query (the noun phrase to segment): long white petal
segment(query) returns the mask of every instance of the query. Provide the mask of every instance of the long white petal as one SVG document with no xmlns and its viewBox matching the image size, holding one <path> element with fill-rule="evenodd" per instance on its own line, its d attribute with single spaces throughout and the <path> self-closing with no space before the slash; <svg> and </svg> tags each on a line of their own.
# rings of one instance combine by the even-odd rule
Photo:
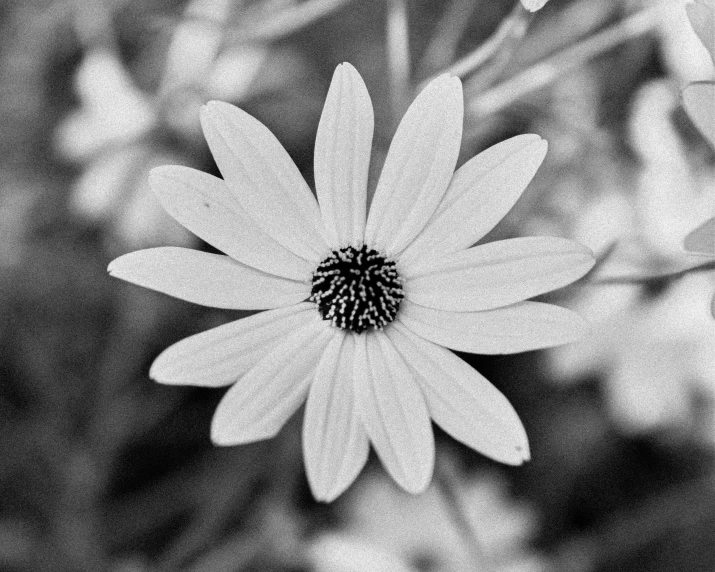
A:
<svg viewBox="0 0 715 572">
<path fill-rule="evenodd" d="M 194 169 L 178 166 L 164 166 L 152 170 L 149 179 L 150 185 L 169 214 L 189 230 L 205 241 L 238 261 L 253 267 L 276 275 L 299 280 L 308 279 L 315 268 L 315 263 L 300 257 L 280 245 L 266 233 L 249 217 L 241 206 L 233 197 L 226 183 L 221 179 Z"/>
<path fill-rule="evenodd" d="M 204 133 L 215 160 L 234 197 L 251 217 L 263 230 L 291 252 L 314 262 L 319 262 L 328 252 L 318 204 L 298 169 L 284 148 L 267 127 L 241 109 L 225 102 L 211 101 L 201 109 L 201 121 Z"/>
<path fill-rule="evenodd" d="M 220 326 L 179 341 L 162 352 L 153 363 L 150 369 L 150 377 L 160 383 L 176 385 L 191 385 L 215 387 L 231 384 L 252 367 L 273 348 L 282 342 L 287 334 L 295 330 L 310 327 L 319 317 L 314 304 L 307 302 L 284 308 L 267 311 Z"/>
<path fill-rule="evenodd" d="M 455 312 L 431 309 L 403 300 L 398 317 L 405 326 L 418 335 L 437 344 L 459 351 L 480 354 L 510 354 L 556 346 L 576 341 L 585 334 L 587 327 L 585 321 L 572 311 L 555 305 L 536 302 L 520 302 L 506 307 L 480 312 Z"/>
<path fill-rule="evenodd" d="M 564 286 L 583 276 L 596 262 L 590 250 L 576 242 L 556 237 L 525 237 L 493 242 L 481 245 L 438 259 L 426 261 L 409 268 L 410 274 L 406 275 L 405 290 L 408 299 L 418 304 L 432 308 L 456 311 L 481 311 L 508 305 Z"/>
<path fill-rule="evenodd" d="M 355 335 L 338 332 L 333 337 L 324 352 L 311 385 L 306 405 L 303 427 L 303 448 L 307 475 L 314 497 L 319 501 L 330 502 L 345 491 L 355 479 L 367 460 L 369 449 L 369 443 L 358 412 L 354 394 L 353 364 L 355 351 Z"/>
<path fill-rule="evenodd" d="M 451 436 L 477 451 L 497 461 L 518 466 L 530 458 L 528 440 L 523 426 L 516 412 L 504 395 L 478 372 L 448 350 L 424 340 L 396 321 L 393 327 L 388 328 L 386 333 L 411 369 L 416 373 L 417 380 L 425 396 L 430 415 L 435 422 Z"/>
<path fill-rule="evenodd" d="M 207 253 L 179 247 L 161 247 L 132 252 L 115 259 L 107 268 L 112 276 L 191 302 L 210 307 L 247 310 L 277 308 L 301 302 L 309 297 L 311 288 L 309 282 L 298 282 L 262 272 L 242 264 L 227 256 Z"/>
<path fill-rule="evenodd" d="M 513 206 L 535 174 L 546 154 L 547 144 L 537 135 L 528 134 L 514 137 L 491 147 L 471 159 L 456 172 L 442 201 L 433 216 L 419 236 L 405 250 L 400 256 L 401 264 L 407 267 L 417 261 L 458 251 L 473 245 L 496 225 Z"/>
<path fill-rule="evenodd" d="M 304 401 L 321 356 L 334 332 L 324 321 L 315 318 L 305 327 L 288 335 L 237 381 L 226 393 L 219 404 L 212 419 L 211 432 L 212 441 L 219 445 L 236 445 L 274 437 L 288 419 Z"/>
<path fill-rule="evenodd" d="M 367 194 L 367 182 L 374 125 L 373 109 L 367 89 L 359 73 L 349 63 L 342 63 L 335 71 L 322 113 L 316 137 L 314 167 L 316 189 L 329 244 L 333 248 L 362 243 L 364 235 Z"/>
<path fill-rule="evenodd" d="M 388 338 L 382 332 L 358 336 L 355 357 L 355 380 L 356 396 L 361 418 L 368 436 L 387 471 L 400 486 L 412 494 L 422 492 L 430 482 L 434 463 L 434 440 L 428 412 L 423 396 L 410 371 Z"/>
<path fill-rule="evenodd" d="M 416 98 L 404 116 L 391 143 L 370 209 L 366 226 L 365 242 L 390 256 L 398 253 L 418 235 L 435 211 L 447 188 L 454 172 L 461 142 L 463 115 L 463 103 L 461 83 L 458 78 L 443 75 L 432 81 Z"/>
</svg>

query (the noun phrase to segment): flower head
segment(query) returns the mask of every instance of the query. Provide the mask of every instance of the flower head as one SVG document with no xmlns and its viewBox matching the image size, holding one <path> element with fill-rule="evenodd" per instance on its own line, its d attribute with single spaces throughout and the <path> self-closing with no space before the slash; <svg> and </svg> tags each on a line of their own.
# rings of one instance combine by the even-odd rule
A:
<svg viewBox="0 0 715 572">
<path fill-rule="evenodd" d="M 335 72 L 320 121 L 315 148 L 316 199 L 285 150 L 265 126 L 241 110 L 227 103 L 211 102 L 201 111 L 203 131 L 224 179 L 184 167 L 168 166 L 153 170 L 149 181 L 169 214 L 225 255 L 168 247 L 138 251 L 118 258 L 109 267 L 111 275 L 196 303 L 219 308 L 268 310 L 187 338 L 166 349 L 151 366 L 150 376 L 162 383 L 230 387 L 212 419 L 212 438 L 216 444 L 233 445 L 273 437 L 304 401 L 303 446 L 307 476 L 315 497 L 329 502 L 343 492 L 362 470 L 371 443 L 390 475 L 408 492 L 422 492 L 430 482 L 434 461 L 433 420 L 454 438 L 498 461 L 518 465 L 529 458 L 527 436 L 509 401 L 486 379 L 445 348 L 484 354 L 514 353 L 566 343 L 581 335 L 584 323 L 570 310 L 526 299 L 573 282 L 594 264 L 590 250 L 574 242 L 558 238 L 519 238 L 471 247 L 505 215 L 530 181 L 546 153 L 546 143 L 535 135 L 516 136 L 481 153 L 454 173 L 462 132 L 463 104 L 460 80 L 444 75 L 431 82 L 411 105 L 394 136 L 368 213 L 367 184 L 373 129 L 373 109 L 363 80 L 350 64 L 341 64 Z"/>
</svg>

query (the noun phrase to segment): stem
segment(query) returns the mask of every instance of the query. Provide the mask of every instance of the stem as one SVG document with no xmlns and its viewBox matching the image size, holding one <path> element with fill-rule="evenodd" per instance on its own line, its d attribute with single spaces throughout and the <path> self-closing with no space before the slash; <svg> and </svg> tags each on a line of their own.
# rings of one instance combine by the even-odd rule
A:
<svg viewBox="0 0 715 572">
<path fill-rule="evenodd" d="M 418 77 L 425 77 L 448 65 L 454 59 L 459 41 L 470 22 L 471 15 L 479 6 L 482 0 L 451 0 L 445 9 L 438 23 L 419 66 Z"/>
<path fill-rule="evenodd" d="M 227 27 L 225 23 L 214 18 L 186 15 L 180 17 L 174 16 L 158 16 L 152 19 L 150 23 L 153 29 L 172 29 L 181 23 L 189 21 L 200 23 L 210 29 L 214 29 L 225 32 L 226 36 L 225 40 L 227 44 L 233 44 L 253 42 L 270 42 L 296 32 L 327 16 L 353 0 L 308 0 L 296 5 L 270 12 L 258 10 L 241 12 L 241 22 Z M 231 10 L 237 10 L 235 4 Z"/>
<path fill-rule="evenodd" d="M 392 110 L 392 117 L 396 126 L 406 106 L 409 94 L 410 78 L 410 65 L 411 67 L 409 48 L 407 11 L 406 0 L 389 0 L 387 10 L 387 52 Z"/>
<path fill-rule="evenodd" d="M 445 501 L 449 513 L 455 526 L 463 537 L 475 566 L 475 571 L 484 572 L 496 572 L 489 558 L 485 553 L 479 540 L 478 534 L 469 517 L 464 504 L 460 485 L 454 468 L 448 462 L 435 463 L 434 483 Z"/>
<path fill-rule="evenodd" d="M 485 63 L 502 49 L 505 43 L 522 38 L 532 18 L 532 14 L 526 11 L 518 0 L 511 12 L 501 23 L 495 32 L 477 48 L 441 72 L 460 77 L 464 77 Z"/>
<path fill-rule="evenodd" d="M 621 284 L 642 284 L 655 283 L 678 278 L 690 273 L 710 271 L 715 269 L 715 261 L 708 261 L 708 262 L 679 270 L 661 274 L 645 276 L 639 275 L 629 275 L 598 279 L 591 281 L 591 284 L 596 285 Z"/>
<path fill-rule="evenodd" d="M 467 110 L 474 116 L 478 117 L 495 113 L 511 105 L 526 95 L 553 82 L 556 78 L 580 66 L 604 52 L 616 46 L 650 31 L 657 25 L 660 19 L 660 14 L 666 3 L 661 3 L 656 6 L 633 14 L 611 27 L 575 45 L 561 51 L 497 85 L 471 101 Z"/>
</svg>

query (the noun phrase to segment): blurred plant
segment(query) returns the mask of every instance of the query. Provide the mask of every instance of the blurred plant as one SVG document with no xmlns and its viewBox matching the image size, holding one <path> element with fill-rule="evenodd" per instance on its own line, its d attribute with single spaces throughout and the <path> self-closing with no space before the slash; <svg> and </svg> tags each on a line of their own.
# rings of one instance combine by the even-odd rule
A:
<svg viewBox="0 0 715 572">
<path fill-rule="evenodd" d="M 200 161 L 195 149 L 199 142 L 198 107 L 210 98 L 236 101 L 278 89 L 294 79 L 304 64 L 288 52 L 277 52 L 262 42 L 227 41 L 227 23 L 242 4 L 226 0 L 193 0 L 186 6 L 182 19 L 176 24 L 160 71 L 156 90 L 150 93 L 141 90 L 122 61 L 113 40 L 110 9 L 102 4 L 87 10 L 78 10 L 76 27 L 87 48 L 76 75 L 76 86 L 82 107 L 59 124 L 56 138 L 58 150 L 64 157 L 83 164 L 84 169 L 75 186 L 71 200 L 72 207 L 82 216 L 111 226 L 120 251 L 159 244 L 191 244 L 196 240 L 165 214 L 147 186 L 148 173 L 155 166 L 168 163 L 186 163 L 198 166 Z M 272 69 L 270 74 L 261 74 L 267 64 Z"/>
<path fill-rule="evenodd" d="M 432 487 L 420 496 L 406 495 L 381 476 L 373 473 L 360 482 L 344 501 L 344 523 L 341 529 L 317 535 L 313 540 L 309 552 L 317 572 L 399 571 L 414 572 L 425 569 L 434 572 L 467 572 L 475 569 L 468 541 L 463 538 L 461 527 L 451 520 L 451 510 L 437 488 Z M 459 477 L 462 504 L 470 526 L 474 528 L 489 564 L 479 569 L 497 572 L 543 572 L 548 569 L 546 562 L 528 550 L 527 545 L 535 529 L 535 515 L 524 506 L 507 497 L 500 474 L 480 473 L 467 478 Z M 437 462 L 449 465 L 451 460 L 444 455 Z"/>
<path fill-rule="evenodd" d="M 706 257 L 711 261 L 715 262 L 715 218 L 710 218 L 688 234 L 685 238 L 683 245 L 686 251 L 693 255 Z M 715 293 L 711 300 L 711 315 L 715 318 Z"/>
<path fill-rule="evenodd" d="M 682 92 L 683 104 L 691 119 L 711 146 L 715 150 L 715 81 L 702 81 L 687 85 Z M 694 30 L 708 52 L 713 63 L 715 63 L 715 2 L 711 0 L 699 0 L 686 6 L 687 13 Z M 684 242 L 685 250 L 691 253 L 715 259 L 715 218 L 710 218 L 687 235 Z M 715 293 L 711 303 L 711 314 L 715 318 Z"/>
<path fill-rule="evenodd" d="M 711 197 L 700 189 L 712 186 L 713 174 L 711 166 L 693 166 L 672 123 L 672 113 L 677 107 L 677 91 L 668 81 L 660 80 L 644 85 L 638 93 L 631 114 L 632 143 L 641 160 L 636 196 L 629 202 L 606 195 L 583 215 L 574 235 L 588 244 L 598 240 L 605 252 L 608 244 L 614 245 L 592 276 L 591 285 L 576 298 L 576 308 L 593 323 L 593 335 L 583 342 L 550 352 L 555 370 L 560 378 L 582 378 L 591 374 L 605 375 L 607 404 L 618 425 L 629 432 L 649 432 L 663 428 L 685 430 L 684 435 L 707 436 L 713 424 L 715 396 L 715 331 L 697 296 L 711 279 L 682 252 L 680 241 L 684 231 L 711 208 Z M 591 231 L 604 220 L 615 220 L 619 218 L 625 222 L 611 237 Z M 619 213 L 625 210 L 629 213 L 625 219 Z M 707 414 L 698 416 L 703 405 Z"/>
</svg>

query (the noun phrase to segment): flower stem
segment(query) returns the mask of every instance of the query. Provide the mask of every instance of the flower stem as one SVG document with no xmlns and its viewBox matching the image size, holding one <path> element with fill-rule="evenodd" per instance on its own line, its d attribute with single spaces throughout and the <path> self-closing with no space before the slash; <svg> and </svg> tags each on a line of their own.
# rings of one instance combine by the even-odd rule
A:
<svg viewBox="0 0 715 572">
<path fill-rule="evenodd" d="M 654 284 L 668 280 L 680 278 L 688 274 L 715 270 L 715 261 L 709 261 L 704 263 L 677 270 L 651 275 L 627 275 L 601 278 L 592 280 L 590 284 L 599 285 L 622 284 Z"/>
<path fill-rule="evenodd" d="M 417 75 L 421 78 L 427 77 L 448 66 L 455 58 L 459 41 L 470 23 L 472 14 L 476 11 L 483 0 L 449 0 L 431 38 L 418 67 Z"/>
<path fill-rule="evenodd" d="M 406 0 L 389 0 L 387 4 L 387 51 L 392 111 L 392 116 L 395 126 L 402 115 L 410 95 L 410 69 L 411 65 L 409 49 L 407 10 Z"/>
<path fill-rule="evenodd" d="M 482 548 L 477 532 L 470 519 L 464 503 L 459 480 L 454 468 L 450 463 L 440 462 L 435 465 L 434 483 L 444 500 L 454 524 L 466 543 L 468 549 L 475 566 L 474 570 L 480 572 L 496 572 L 491 561 Z"/>
<path fill-rule="evenodd" d="M 532 14 L 526 11 L 518 0 L 511 12 L 501 23 L 494 33 L 475 50 L 463 57 L 441 72 L 463 78 L 484 64 L 504 48 L 505 44 L 511 41 L 520 39 L 525 33 L 529 23 L 532 18 Z"/>
<path fill-rule="evenodd" d="M 551 83 L 560 76 L 580 66 L 599 55 L 629 40 L 642 35 L 653 29 L 660 22 L 661 12 L 668 2 L 660 2 L 654 7 L 642 10 L 626 18 L 609 28 L 555 54 L 500 83 L 475 98 L 469 103 L 468 112 L 474 117 L 480 117 L 494 113 L 508 107 L 526 95 Z"/>
</svg>

